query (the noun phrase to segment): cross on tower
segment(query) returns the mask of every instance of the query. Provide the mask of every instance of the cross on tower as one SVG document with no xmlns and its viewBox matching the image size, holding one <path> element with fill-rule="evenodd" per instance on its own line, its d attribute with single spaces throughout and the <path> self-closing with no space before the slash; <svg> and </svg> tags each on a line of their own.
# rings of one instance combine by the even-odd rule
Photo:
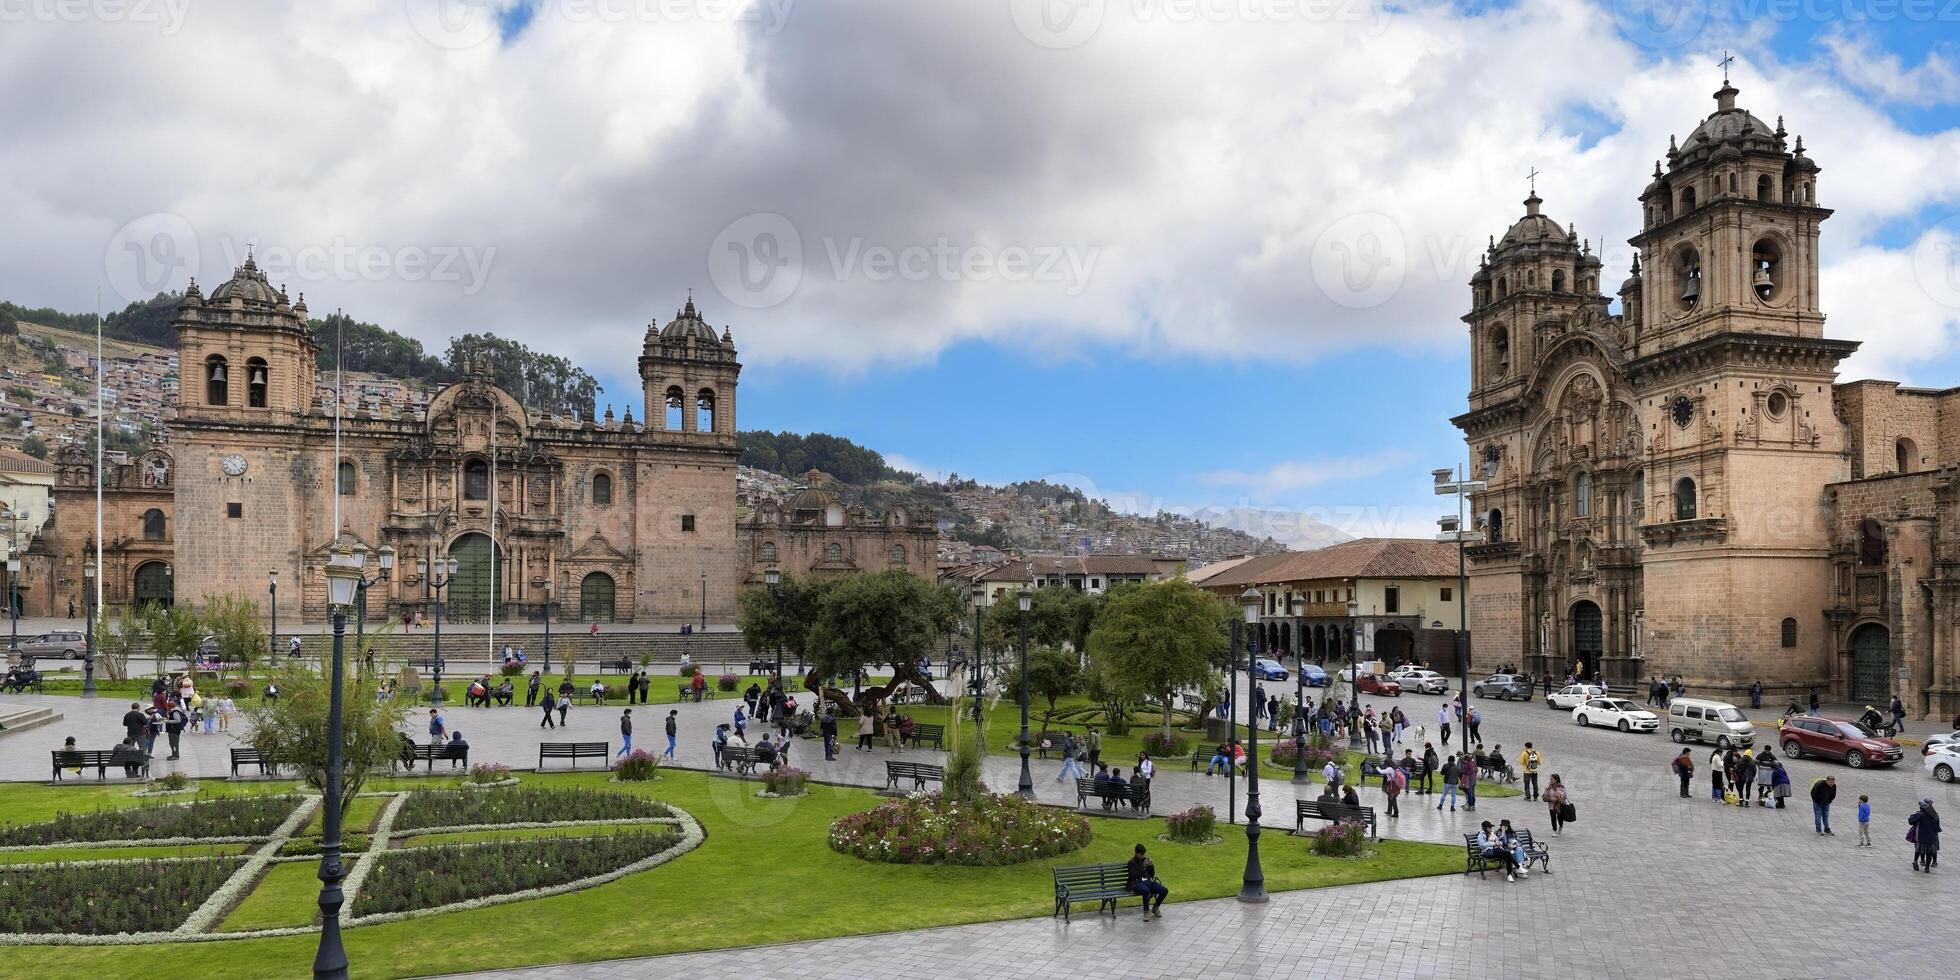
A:
<svg viewBox="0 0 1960 980">
<path fill-rule="evenodd" d="M 1724 85 L 1729 84 L 1729 67 L 1736 59 L 1725 49 L 1723 53 L 1724 57 L 1717 63 L 1722 68 Z"/>
<path fill-rule="evenodd" d="M 1535 195 L 1535 178 L 1541 173 L 1533 166 L 1527 174 L 1529 184 L 1530 192 Z"/>
</svg>

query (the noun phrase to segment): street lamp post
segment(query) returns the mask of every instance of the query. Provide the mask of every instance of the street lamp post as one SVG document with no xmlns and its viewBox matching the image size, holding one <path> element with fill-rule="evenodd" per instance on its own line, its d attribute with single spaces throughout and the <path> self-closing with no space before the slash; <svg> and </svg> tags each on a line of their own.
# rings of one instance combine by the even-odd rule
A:
<svg viewBox="0 0 1960 980">
<path fill-rule="evenodd" d="M 1347 725 L 1349 732 L 1350 749 L 1357 750 L 1362 749 L 1362 738 L 1358 721 L 1360 714 L 1358 703 L 1358 637 L 1354 621 L 1358 613 L 1358 602 L 1350 600 L 1348 604 L 1348 615 L 1349 619 L 1348 640 L 1350 667 L 1348 679 L 1350 690 L 1350 707 Z"/>
<path fill-rule="evenodd" d="M 332 651 L 329 680 L 328 753 L 323 792 L 323 827 L 319 876 L 322 886 L 318 902 L 321 912 L 322 932 L 313 967 L 315 980 L 342 980 L 348 976 L 348 959 L 340 937 L 339 913 L 343 902 L 341 882 L 345 875 L 341 857 L 341 796 L 343 757 L 343 662 L 347 606 L 356 602 L 362 576 L 361 566 L 353 554 L 343 549 L 337 552 L 326 567 L 329 605 L 332 611 Z"/>
<path fill-rule="evenodd" d="M 395 564 L 396 552 L 392 545 L 384 545 L 377 551 L 379 571 L 371 580 L 364 575 L 368 551 L 364 545 L 356 544 L 353 551 L 357 569 L 362 573 L 357 585 L 354 606 L 356 618 L 356 650 L 360 652 L 364 635 L 366 592 L 371 586 L 389 581 Z"/>
<path fill-rule="evenodd" d="M 1259 799 L 1257 734 L 1258 726 L 1248 714 L 1246 835 L 1247 839 L 1247 854 L 1239 900 L 1248 903 L 1263 903 L 1268 900 L 1258 850 L 1262 810 Z M 1258 591 L 1249 588 L 1239 596 L 1247 631 L 1246 657 L 1248 666 L 1246 691 L 1249 711 L 1255 683 L 1255 673 L 1251 668 L 1258 646 L 1256 626 L 1262 600 Z"/>
<path fill-rule="evenodd" d="M 4 532 L 7 544 L 6 565 L 8 572 L 8 588 L 7 597 L 10 619 L 10 650 L 18 652 L 18 630 L 17 579 L 22 566 L 19 554 L 18 537 L 19 515 L 8 506 L 0 503 L 0 531 Z"/>
<path fill-rule="evenodd" d="M 268 581 L 271 643 L 268 656 L 276 659 L 278 652 L 279 634 L 277 628 L 277 610 L 276 601 L 278 573 L 276 569 L 268 571 Z"/>
<path fill-rule="evenodd" d="M 433 662 L 434 684 L 430 697 L 432 704 L 438 704 L 444 699 L 441 684 L 442 672 L 445 666 L 440 649 L 441 628 L 444 606 L 442 599 L 442 590 L 452 582 L 461 566 L 456 558 L 439 559 L 432 564 L 426 559 L 417 559 L 418 574 L 424 575 L 429 586 L 433 590 L 436 607 Z"/>
<path fill-rule="evenodd" d="M 1305 785 L 1310 782 L 1304 755 L 1305 740 L 1304 689 L 1304 671 L 1296 669 L 1296 700 L 1292 726 L 1295 745 L 1295 758 L 1292 784 Z M 1289 610 L 1294 618 L 1296 630 L 1303 630 L 1299 621 L 1304 613 L 1305 602 L 1303 597 L 1297 595 L 1292 598 Z M 1299 667 L 1304 668 L 1304 649 L 1297 639 L 1295 644 Z"/>
<path fill-rule="evenodd" d="M 774 612 L 779 625 L 778 640 L 776 647 L 776 672 L 780 674 L 782 662 L 782 645 L 780 641 L 780 623 L 782 616 L 782 603 L 783 595 L 780 586 L 780 571 L 772 566 L 765 571 L 765 582 L 772 599 Z M 803 670 L 800 654 L 799 673 Z"/>
<path fill-rule="evenodd" d="M 705 571 L 702 571 L 700 581 L 700 630 L 705 633 L 707 622 L 707 608 L 706 597 L 707 583 Z M 780 662 L 777 667 L 780 671 Z"/>
<path fill-rule="evenodd" d="M 543 585 L 544 597 L 544 644 L 543 671 L 548 674 L 551 668 L 550 664 L 551 650 L 551 620 L 553 601 L 553 583 L 548 581 Z"/>
<path fill-rule="evenodd" d="M 982 710 L 985 690 L 980 653 L 982 646 L 981 638 L 983 603 L 985 595 L 984 587 L 976 583 L 971 589 L 970 595 L 973 609 L 973 648 L 968 667 L 974 692 L 974 714 L 977 725 L 982 721 Z"/>
<path fill-rule="evenodd" d="M 1233 703 L 1236 697 L 1237 667 L 1242 629 L 1242 622 L 1234 617 L 1231 621 L 1228 648 L 1228 681 L 1224 691 L 1225 716 L 1228 723 L 1227 748 L 1233 747 L 1236 742 L 1236 715 Z M 1236 779 L 1237 766 L 1228 759 L 1227 771 L 1228 825 L 1236 824 L 1237 802 Z"/>
<path fill-rule="evenodd" d="M 85 673 L 83 690 L 81 696 L 85 698 L 94 698 L 96 694 L 94 678 L 95 666 L 95 646 L 93 640 L 94 581 L 97 570 L 95 562 L 91 559 L 84 562 L 83 569 L 85 584 L 85 629 L 84 633 L 85 651 L 84 669 Z"/>
<path fill-rule="evenodd" d="M 1033 593 L 1028 587 L 1022 587 L 1017 594 L 1017 603 L 1020 616 L 1020 680 L 1019 699 L 1020 721 L 1019 750 L 1021 763 L 1018 790 L 1019 795 L 1026 799 L 1034 799 L 1034 789 L 1029 762 L 1030 752 L 1028 677 L 1028 658 L 1030 613 Z"/>
<path fill-rule="evenodd" d="M 1459 625 L 1455 646 L 1460 683 L 1458 697 L 1467 715 L 1468 709 L 1469 675 L 1467 617 L 1467 572 L 1465 555 L 1467 544 L 1482 542 L 1482 533 L 1463 529 L 1466 496 L 1483 492 L 1488 487 L 1485 481 L 1464 479 L 1460 467 L 1453 472 L 1449 467 L 1432 470 L 1436 495 L 1453 495 L 1457 498 L 1458 514 L 1439 519 L 1438 524 L 1442 532 L 1436 540 L 1456 542 L 1459 559 L 1459 580 L 1456 600 L 1459 610 Z M 1463 733 L 1462 750 L 1467 753 L 1471 749 L 1468 723 L 1459 725 Z"/>
</svg>

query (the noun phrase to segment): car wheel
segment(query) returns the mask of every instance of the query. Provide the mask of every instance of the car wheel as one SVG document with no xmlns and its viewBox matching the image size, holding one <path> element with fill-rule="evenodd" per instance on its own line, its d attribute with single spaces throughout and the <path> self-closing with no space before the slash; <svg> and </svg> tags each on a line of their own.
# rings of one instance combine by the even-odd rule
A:
<svg viewBox="0 0 1960 980">
<path fill-rule="evenodd" d="M 1727 736 L 1719 736 L 1716 743 L 1719 748 L 1726 750 L 1730 748 L 1730 741 Z"/>
<path fill-rule="evenodd" d="M 1576 723 L 1584 727 L 1589 727 L 1589 718 L 1584 714 L 1580 714 L 1576 716 Z"/>
<path fill-rule="evenodd" d="M 1670 729 L 1670 736 L 1673 741 L 1677 743 L 1685 743 L 1685 733 L 1680 729 Z"/>
<path fill-rule="evenodd" d="M 1866 759 L 1863 753 L 1857 750 L 1851 750 L 1846 754 L 1845 761 L 1851 768 L 1858 769 L 1864 768 L 1866 764 Z"/>
<path fill-rule="evenodd" d="M 1954 779 L 1954 769 L 1949 765 L 1945 764 L 1941 764 L 1935 767 L 1934 774 L 1937 780 L 1944 783 L 1951 783 Z"/>
<path fill-rule="evenodd" d="M 1786 757 L 1793 759 L 1799 759 L 1803 757 L 1803 752 L 1801 744 L 1794 740 L 1786 740 L 1783 745 L 1783 749 Z"/>
<path fill-rule="evenodd" d="M 1626 733 L 1630 731 L 1630 725 L 1626 720 L 1622 719 L 1617 724 L 1617 730 L 1622 733 Z"/>
<path fill-rule="evenodd" d="M 1549 710 L 1557 710 L 1557 705 L 1548 697 L 1545 702 L 1546 706 Z"/>
</svg>

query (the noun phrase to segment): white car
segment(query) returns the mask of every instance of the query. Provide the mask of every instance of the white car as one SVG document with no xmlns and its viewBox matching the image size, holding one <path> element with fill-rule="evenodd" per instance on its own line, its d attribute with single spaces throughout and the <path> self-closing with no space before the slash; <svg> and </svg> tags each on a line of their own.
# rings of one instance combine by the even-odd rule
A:
<svg viewBox="0 0 1960 980">
<path fill-rule="evenodd" d="M 1922 755 L 1929 755 L 1944 745 L 1951 745 L 1960 746 L 1960 731 L 1933 734 L 1926 737 L 1922 744 Z"/>
<path fill-rule="evenodd" d="M 1583 726 L 1615 727 L 1622 732 L 1657 732 L 1660 725 L 1660 717 L 1624 699 L 1605 697 L 1594 697 L 1583 702 L 1573 709 L 1574 721 Z"/>
<path fill-rule="evenodd" d="M 1605 697 L 1608 693 L 1604 687 L 1597 685 L 1581 684 L 1569 686 L 1547 696 L 1546 700 L 1548 707 L 1553 710 L 1570 710 L 1591 699 Z"/>
<path fill-rule="evenodd" d="M 1923 768 L 1939 781 L 1945 783 L 1953 783 L 1960 770 L 1960 743 L 1949 742 L 1934 748 L 1926 754 Z"/>
<path fill-rule="evenodd" d="M 1425 694 L 1441 694 L 1449 689 L 1449 679 L 1432 670 L 1416 667 L 1401 667 L 1388 676 L 1402 685 L 1405 690 Z"/>
</svg>

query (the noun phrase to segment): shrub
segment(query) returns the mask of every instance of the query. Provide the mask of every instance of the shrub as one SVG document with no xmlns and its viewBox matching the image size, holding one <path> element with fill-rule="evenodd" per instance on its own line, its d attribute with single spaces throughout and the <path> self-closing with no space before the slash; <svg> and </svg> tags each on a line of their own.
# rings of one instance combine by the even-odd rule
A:
<svg viewBox="0 0 1960 980">
<path fill-rule="evenodd" d="M 981 795 L 965 801 L 951 801 L 931 792 L 886 802 L 870 810 L 842 817 L 832 823 L 828 841 L 834 850 L 866 860 L 891 863 L 978 866 L 1011 865 L 1070 852 L 1087 845 L 1092 835 L 1088 821 L 1080 816 L 1040 806 L 1012 795 Z"/>
<path fill-rule="evenodd" d="M 1190 750 L 1183 737 L 1174 732 L 1168 733 L 1158 730 L 1143 735 L 1142 742 L 1144 751 L 1157 758 L 1169 758 L 1188 754 Z"/>
<path fill-rule="evenodd" d="M 623 781 L 646 781 L 656 778 L 660 763 L 660 757 L 644 749 L 635 749 L 629 755 L 615 763 L 613 770 L 615 777 Z"/>
<path fill-rule="evenodd" d="M 678 677 L 691 679 L 697 673 L 698 668 L 691 664 L 680 666 Z"/>
<path fill-rule="evenodd" d="M 506 677 L 515 677 L 521 675 L 525 672 L 525 665 L 513 662 L 504 664 L 500 667 L 501 674 Z"/>
<path fill-rule="evenodd" d="M 191 783 L 190 777 L 182 771 L 173 771 L 154 781 L 159 789 L 176 791 L 188 788 Z"/>
<path fill-rule="evenodd" d="M 510 766 L 502 763 L 478 763 L 471 766 L 468 776 L 470 782 L 480 784 L 497 782 L 510 778 L 512 770 Z"/>
<path fill-rule="evenodd" d="M 549 837 L 454 846 L 429 846 L 390 851 L 383 855 L 354 900 L 356 916 L 431 908 L 474 899 L 564 884 L 605 873 L 665 851 L 679 842 L 679 832 L 670 826 L 591 837 Z"/>
<path fill-rule="evenodd" d="M 241 678 L 233 678 L 225 682 L 225 690 L 227 694 L 235 699 L 246 696 L 251 687 L 251 683 Z"/>
<path fill-rule="evenodd" d="M 1313 736 L 1309 740 L 1305 753 L 1308 769 L 1316 772 L 1331 761 L 1335 761 L 1341 757 L 1341 751 L 1332 747 L 1324 738 Z M 1293 767 L 1296 748 L 1296 741 L 1290 737 L 1282 737 L 1273 745 L 1268 754 L 1268 758 L 1271 763 L 1288 768 Z"/>
<path fill-rule="evenodd" d="M 1215 826 L 1215 812 L 1210 806 L 1201 804 L 1173 814 L 1166 818 L 1168 835 L 1172 840 L 1190 843 L 1202 843 L 1211 840 Z"/>
<path fill-rule="evenodd" d="M 804 794 L 810 775 L 807 771 L 788 766 L 782 766 L 764 773 L 763 780 L 765 791 L 780 796 L 798 796 Z"/>
<path fill-rule="evenodd" d="M 0 933 L 22 934 L 55 933 L 109 934 L 166 931 L 177 928 L 246 862 L 242 857 L 211 860 L 180 861 L 175 859 L 137 860 L 90 866 L 55 864 L 6 869 L 0 876 Z"/>
<path fill-rule="evenodd" d="M 292 837 L 278 849 L 278 856 L 317 856 L 321 850 L 322 837 L 318 835 Z M 363 833 L 343 833 L 342 838 L 342 853 L 358 853 L 366 851 L 369 846 L 369 836 Z"/>
<path fill-rule="evenodd" d="M 405 830 L 469 825 L 669 817 L 672 811 L 660 803 L 623 793 L 581 789 L 548 789 L 519 787 L 496 793 L 469 792 L 462 790 L 429 790 L 412 793 L 400 809 L 394 828 Z"/>
<path fill-rule="evenodd" d="M 1310 847 L 1313 853 L 1329 857 L 1352 857 L 1362 853 L 1366 840 L 1364 824 L 1356 821 L 1342 820 L 1313 832 Z"/>
<path fill-rule="evenodd" d="M 182 805 L 166 805 L 100 810 L 84 814 L 59 813 L 52 821 L 0 829 L 0 845 L 23 845 L 120 840 L 155 840 L 182 837 L 249 837 L 270 835 L 292 812 L 298 801 L 292 796 L 229 796 Z"/>
<path fill-rule="evenodd" d="M 731 673 L 724 673 L 719 676 L 717 686 L 720 691 L 727 692 L 731 692 L 736 690 L 739 683 L 739 679 L 738 675 Z"/>
</svg>

